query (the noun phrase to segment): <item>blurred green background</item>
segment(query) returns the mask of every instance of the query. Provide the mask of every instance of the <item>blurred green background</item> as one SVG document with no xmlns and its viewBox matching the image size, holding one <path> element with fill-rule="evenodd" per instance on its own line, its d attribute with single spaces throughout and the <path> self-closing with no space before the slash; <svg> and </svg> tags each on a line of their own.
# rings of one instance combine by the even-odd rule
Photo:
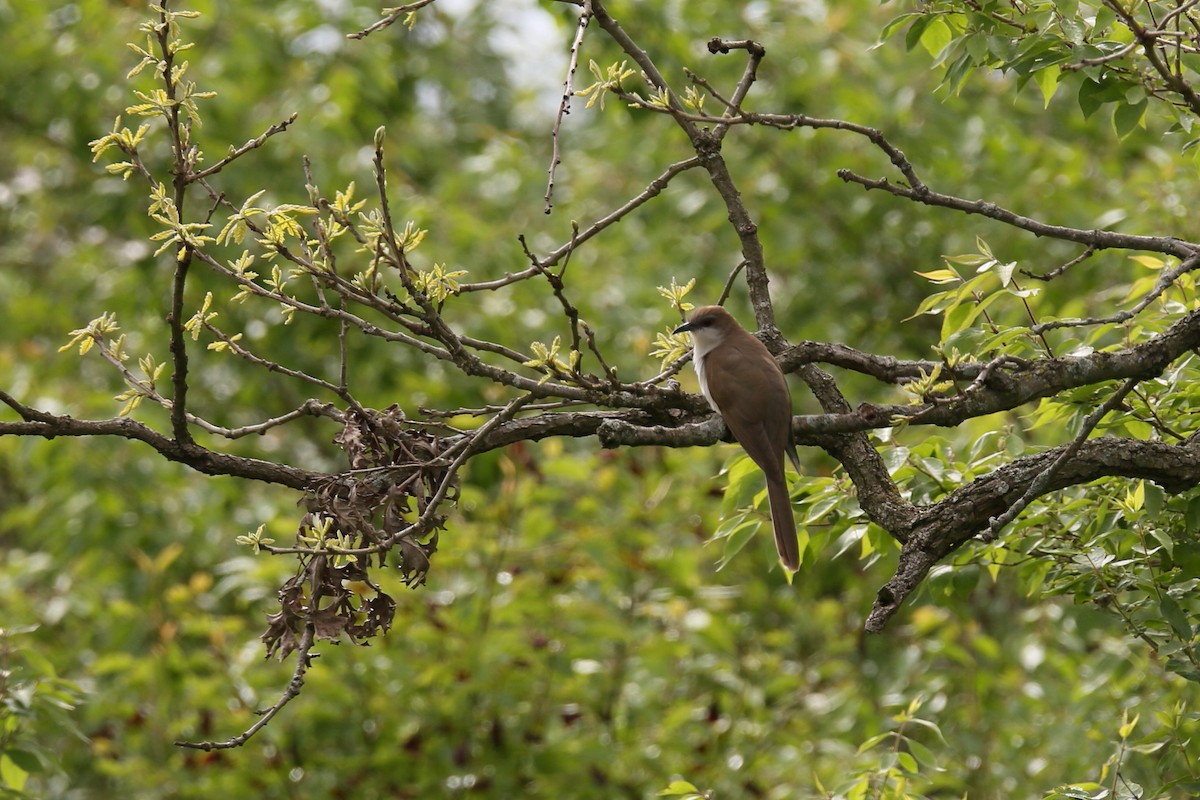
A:
<svg viewBox="0 0 1200 800">
<path fill-rule="evenodd" d="M 936 797 L 1032 798 L 1061 783 L 1102 779 L 1125 722 L 1140 714 L 1141 750 L 1124 753 L 1126 775 L 1150 783 L 1181 770 L 1195 689 L 1165 672 L 1110 614 L 1043 595 L 1018 566 L 990 573 L 972 551 L 938 572 L 881 636 L 865 636 L 861 623 L 896 559 L 892 545 L 829 519 L 809 519 L 813 548 L 791 587 L 776 569 L 768 536 L 758 536 L 720 572 L 721 545 L 705 545 L 721 518 L 724 466 L 737 449 L 600 451 L 592 439 L 514 446 L 473 460 L 426 588 L 401 591 L 394 630 L 368 647 L 322 645 L 302 696 L 244 748 L 210 754 L 176 748 L 174 739 L 223 739 L 244 729 L 283 690 L 293 666 L 264 660 L 259 636 L 292 563 L 236 548 L 234 538 L 261 525 L 282 542 L 296 531 L 296 494 L 274 487 L 195 474 L 125 440 L 0 440 L 0 695 L 4 702 L 0 783 L 51 798 L 649 797 L 679 776 L 722 797 L 814 797 L 882 769 L 897 740 L 859 746 L 897 729 L 923 747 L 920 791 Z M 414 258 L 491 279 L 526 266 L 517 235 L 542 254 L 637 192 L 689 148 L 667 119 L 608 102 L 604 111 L 577 100 L 563 128 L 554 214 L 541 212 L 553 119 L 578 10 L 573 5 L 527 0 L 439 2 L 422 10 L 411 33 L 399 24 L 357 43 L 344 36 L 378 19 L 379 7 L 350 0 L 205 2 L 185 28 L 191 79 L 215 92 L 196 135 L 212 161 L 295 111 L 299 122 L 214 181 L 236 203 L 264 187 L 271 203 L 306 202 L 303 155 L 325 195 L 356 181 L 359 197 L 371 196 L 371 134 L 385 124 L 392 212 L 430 231 Z M 871 0 L 750 2 L 612 2 L 612 12 L 679 86 L 686 66 L 727 90 L 742 72 L 741 55 L 709 56 L 708 37 L 755 38 L 768 50 L 749 107 L 848 119 L 885 130 L 936 188 L 1063 224 L 1194 236 L 1195 174 L 1154 124 L 1120 143 L 1102 114 L 1085 121 L 1072 100 L 983 79 L 947 98 L 927 58 L 895 41 L 873 49 L 884 23 L 908 6 Z M 152 78 L 125 80 L 148 8 L 137 2 L 0 3 L 0 385 L 23 402 L 79 417 L 113 416 L 122 382 L 103 362 L 57 349 L 101 311 L 116 311 L 132 353 L 164 357 L 170 257 L 153 258 L 144 184 L 107 175 L 87 150 Z M 723 149 L 764 241 L 780 327 L 790 339 L 834 341 L 901 358 L 930 357 L 938 322 L 907 318 L 931 289 L 915 275 L 986 238 L 999 255 L 1041 272 L 1076 254 L 979 219 L 930 210 L 843 184 L 835 169 L 891 177 L 891 165 L 862 138 L 831 132 L 745 129 L 732 132 Z M 655 375 L 652 340 L 675 319 L 655 287 L 696 277 L 695 302 L 712 302 L 740 256 L 724 210 L 701 174 L 686 174 L 644 208 L 572 256 L 568 291 L 624 379 Z M 476 406 L 505 396 L 399 350 L 361 339 L 351 343 L 352 387 L 375 406 Z M 192 302 L 213 290 L 223 324 L 277 361 L 328 376 L 337 359 L 336 329 L 303 319 L 285 328 L 275 307 L 230 306 L 231 287 L 197 271 Z M 203 353 L 191 377 L 196 408 L 221 424 L 244 424 L 287 411 L 309 397 L 310 388 Z M 447 317 L 476 336 L 520 348 L 567 333 L 556 299 L 537 285 L 447 303 Z M 332 425 L 313 421 L 228 448 L 317 469 L 340 469 Z M 1099 258 L 1051 303 L 1068 316 L 1138 273 L 1125 255 Z M 1016 417 L 946 432 L 897 434 L 932 458 Z M 806 471 L 830 493 L 849 489 L 831 459 L 810 451 Z M 622 56 L 593 28 L 580 57 L 605 66 Z M 891 390 L 848 377 L 850 402 L 896 399 Z M 160 171 L 166 154 L 160 139 L 145 156 Z M 163 412 L 143 406 L 138 419 L 162 426 Z M 815 407 L 796 384 L 797 412 Z M 730 305 L 748 322 L 744 291 Z"/>
</svg>

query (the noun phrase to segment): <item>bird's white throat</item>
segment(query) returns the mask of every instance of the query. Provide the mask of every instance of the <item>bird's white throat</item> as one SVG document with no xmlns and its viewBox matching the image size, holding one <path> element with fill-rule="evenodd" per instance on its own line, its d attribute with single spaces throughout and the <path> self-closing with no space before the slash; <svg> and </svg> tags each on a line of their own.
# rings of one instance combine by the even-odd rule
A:
<svg viewBox="0 0 1200 800">
<path fill-rule="evenodd" d="M 724 332 L 709 328 L 695 330 L 690 332 L 694 344 L 693 363 L 702 393 L 712 409 L 719 412 L 718 407 L 710 393 L 705 373 L 705 360 L 707 355 L 724 340 L 725 336 Z"/>
</svg>

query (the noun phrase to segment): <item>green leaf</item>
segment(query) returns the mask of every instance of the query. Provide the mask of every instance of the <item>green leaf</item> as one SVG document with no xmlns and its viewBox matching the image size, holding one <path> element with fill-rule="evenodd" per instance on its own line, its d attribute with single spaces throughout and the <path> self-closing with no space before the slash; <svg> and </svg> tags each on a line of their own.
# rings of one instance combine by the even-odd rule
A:
<svg viewBox="0 0 1200 800">
<path fill-rule="evenodd" d="M 914 739 L 909 739 L 906 743 L 906 747 L 918 763 L 923 763 L 927 765 L 934 765 L 936 761 L 935 755 L 932 750 Z M 912 772 L 917 772 L 917 769 L 913 769 Z"/>
<path fill-rule="evenodd" d="M 1124 139 L 1141 124 L 1148 106 L 1148 101 L 1144 99 L 1136 104 L 1127 103 L 1119 104 L 1114 111 L 1113 120 L 1113 127 L 1119 138 Z"/>
<path fill-rule="evenodd" d="M 1061 68 L 1057 65 L 1052 65 L 1034 72 L 1034 80 L 1042 94 L 1044 101 L 1044 108 L 1048 108 L 1050 102 L 1058 87 L 1061 73 Z"/>
<path fill-rule="evenodd" d="M 943 17 L 938 16 L 932 18 L 920 37 L 920 43 L 930 56 L 938 57 L 952 41 L 952 32 Z"/>
<path fill-rule="evenodd" d="M 954 302 L 955 292 L 941 292 L 926 297 L 912 314 L 901 321 L 907 322 L 920 316 L 941 313 L 945 307 Z"/>
<path fill-rule="evenodd" d="M 925 15 L 915 12 L 908 12 L 900 15 L 894 18 L 887 23 L 882 30 L 879 39 L 879 43 L 874 47 L 877 47 L 896 34 L 905 25 L 917 18 Z"/>
<path fill-rule="evenodd" d="M 1161 270 L 1166 264 L 1165 260 L 1160 257 L 1144 255 L 1129 256 L 1131 260 L 1151 270 Z"/>
<path fill-rule="evenodd" d="M 958 273 L 951 269 L 939 269 L 926 272 L 916 271 L 915 274 L 926 279 L 935 284 L 941 284 L 958 283 L 962 280 Z"/>
<path fill-rule="evenodd" d="M 1085 81 L 1081 84 L 1078 94 L 1078 102 L 1085 119 L 1089 118 L 1104 104 L 1112 99 L 1106 96 L 1109 88 L 1103 83 L 1090 79 Z"/>
<path fill-rule="evenodd" d="M 27 780 L 29 773 L 14 761 L 8 752 L 0 754 L 0 786 L 16 792 L 21 792 Z"/>
<path fill-rule="evenodd" d="M 1092 33 L 1095 35 L 1107 31 L 1117 18 L 1116 12 L 1103 3 L 1100 3 L 1092 24 Z"/>
<path fill-rule="evenodd" d="M 25 772 L 29 774 L 35 774 L 43 772 L 43 767 L 41 762 L 35 754 L 26 750 L 15 748 L 4 750 L 4 755 L 10 759 L 16 765 Z"/>
<path fill-rule="evenodd" d="M 1050 798 L 1066 798 L 1070 800 L 1104 800 L 1109 794 L 1108 790 L 1099 784 L 1095 783 L 1081 783 L 1058 787 L 1055 792 L 1049 795 Z"/>
<path fill-rule="evenodd" d="M 1028 328 L 1019 327 L 1004 328 L 982 340 L 978 345 L 980 353 L 988 353 L 998 350 L 1009 349 L 1014 342 L 1019 342 L 1027 338 L 1029 334 Z"/>
<path fill-rule="evenodd" d="M 807 525 L 816 523 L 822 519 L 832 510 L 842 503 L 845 498 L 839 493 L 832 493 L 824 497 L 821 497 L 811 504 L 804 518 L 803 523 Z"/>
<path fill-rule="evenodd" d="M 754 539 L 764 521 L 761 516 L 754 514 L 741 514 L 722 524 L 712 538 L 712 542 L 723 538 L 725 542 L 721 557 L 715 568 L 719 572 L 730 564 L 737 555 L 750 541 Z"/>
<path fill-rule="evenodd" d="M 734 458 L 724 472 L 727 482 L 721 506 L 723 516 L 732 515 L 736 510 L 752 505 L 755 495 L 761 491 L 763 486 L 761 472 L 750 458 L 743 454 Z"/>
<path fill-rule="evenodd" d="M 964 53 L 949 66 L 941 85 L 946 87 L 951 94 L 958 94 L 966 79 L 976 67 L 976 63 L 969 53 Z"/>
<path fill-rule="evenodd" d="M 696 796 L 700 795 L 699 789 L 689 782 L 681 780 L 674 780 L 665 788 L 656 794 L 661 797 Z"/>
<path fill-rule="evenodd" d="M 1164 593 L 1159 604 L 1160 612 L 1176 634 L 1184 641 L 1191 641 L 1193 630 L 1186 614 L 1174 598 Z"/>
<path fill-rule="evenodd" d="M 1200 530 L 1200 495 L 1196 495 L 1189 499 L 1186 506 L 1184 516 L 1186 529 L 1189 533 L 1194 534 Z"/>
<path fill-rule="evenodd" d="M 978 302 L 964 302 L 947 313 L 942 328 L 942 341 L 946 341 L 955 334 L 970 327 L 997 299 L 1006 295 L 998 292 L 987 296 Z"/>
<path fill-rule="evenodd" d="M 1078 92 L 1077 99 L 1085 120 L 1090 118 L 1103 103 L 1100 98 L 1100 94 L 1097 83 L 1090 80 L 1083 82 Z"/>
<path fill-rule="evenodd" d="M 905 39 L 905 46 L 908 51 L 912 51 L 920 42 L 925 30 L 931 23 L 934 18 L 930 15 L 920 15 L 912 24 L 907 31 Z"/>
<path fill-rule="evenodd" d="M 1082 46 L 1085 42 L 1086 31 L 1082 23 L 1076 19 L 1063 18 L 1060 27 L 1067 41 L 1076 47 Z"/>
<path fill-rule="evenodd" d="M 862 754 L 884 741 L 892 739 L 894 734 L 889 731 L 872 736 L 860 744 L 857 750 L 857 754 Z"/>
</svg>

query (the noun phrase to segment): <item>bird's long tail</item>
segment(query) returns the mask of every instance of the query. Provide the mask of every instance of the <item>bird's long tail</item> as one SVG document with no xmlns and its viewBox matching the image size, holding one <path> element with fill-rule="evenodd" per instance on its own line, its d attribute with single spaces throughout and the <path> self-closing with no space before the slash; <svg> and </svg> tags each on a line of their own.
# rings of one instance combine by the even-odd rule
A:
<svg viewBox="0 0 1200 800">
<path fill-rule="evenodd" d="M 781 561 L 791 572 L 799 569 L 799 548 L 794 517 L 786 481 L 781 464 L 778 477 L 767 476 L 768 496 L 776 546 Z"/>
</svg>

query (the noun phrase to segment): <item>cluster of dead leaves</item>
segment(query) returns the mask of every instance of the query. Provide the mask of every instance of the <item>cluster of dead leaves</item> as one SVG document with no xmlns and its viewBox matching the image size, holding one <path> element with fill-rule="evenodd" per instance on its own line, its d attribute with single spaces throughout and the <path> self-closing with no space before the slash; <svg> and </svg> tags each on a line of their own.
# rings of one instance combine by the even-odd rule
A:
<svg viewBox="0 0 1200 800">
<path fill-rule="evenodd" d="M 371 578 L 370 569 L 387 567 L 390 554 L 406 585 L 414 587 L 423 584 L 446 516 L 430 504 L 451 504 L 458 498 L 456 485 L 436 498 L 442 483 L 448 479 L 448 462 L 442 457 L 443 439 L 421 427 L 408 424 L 396 405 L 385 410 L 346 414 L 346 425 L 333 441 L 345 451 L 351 469 L 313 489 L 303 501 L 309 509 L 299 524 L 298 542 L 306 551 L 299 554 L 300 568 L 279 590 L 280 610 L 268 617 L 268 628 L 262 635 L 268 657 L 274 655 L 282 659 L 300 646 L 306 626 L 312 625 L 312 640 L 340 641 L 343 636 L 361 645 L 391 627 L 396 604 Z M 371 551 L 350 554 L 346 550 Z"/>
</svg>

